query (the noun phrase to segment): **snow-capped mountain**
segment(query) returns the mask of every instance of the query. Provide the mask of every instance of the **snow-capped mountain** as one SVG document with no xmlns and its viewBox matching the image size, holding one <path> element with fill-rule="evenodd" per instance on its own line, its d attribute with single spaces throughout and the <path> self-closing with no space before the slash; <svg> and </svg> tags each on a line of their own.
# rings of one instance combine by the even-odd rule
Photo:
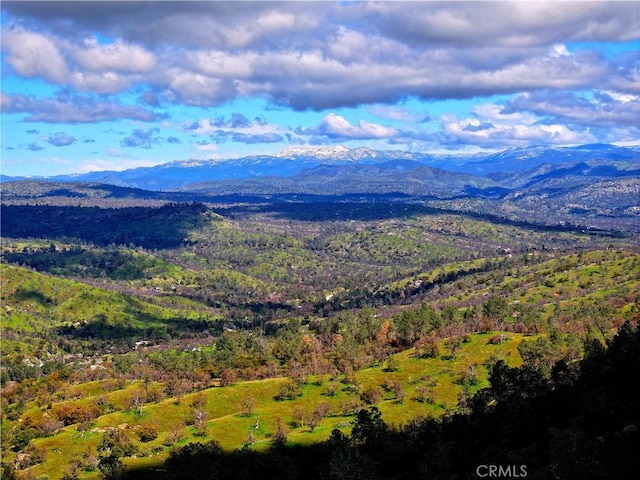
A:
<svg viewBox="0 0 640 480">
<path fill-rule="evenodd" d="M 352 150 L 340 145 L 335 146 L 323 147 L 301 147 L 289 148 L 275 154 L 274 156 L 280 158 L 296 159 L 303 157 L 326 158 L 330 159 L 333 158 L 342 158 Z"/>
<path fill-rule="evenodd" d="M 65 175 L 48 178 L 55 181 L 98 182 L 154 190 L 168 190 L 208 181 L 255 178 L 268 176 L 289 177 L 322 165 L 377 165 L 396 160 L 409 161 L 458 173 L 468 173 L 481 176 L 495 175 L 499 172 L 518 172 L 533 169 L 544 164 L 559 164 L 606 161 L 640 161 L 640 149 L 597 144 L 574 147 L 556 147 L 540 146 L 520 147 L 489 154 L 432 154 L 391 150 L 374 150 L 364 147 L 350 149 L 340 145 L 318 147 L 290 148 L 273 155 L 256 155 L 233 159 L 190 159 L 173 161 L 153 167 L 144 167 L 117 172 L 113 171 L 93 172 L 80 175 Z M 12 178 L 2 178 L 3 182 Z"/>
</svg>

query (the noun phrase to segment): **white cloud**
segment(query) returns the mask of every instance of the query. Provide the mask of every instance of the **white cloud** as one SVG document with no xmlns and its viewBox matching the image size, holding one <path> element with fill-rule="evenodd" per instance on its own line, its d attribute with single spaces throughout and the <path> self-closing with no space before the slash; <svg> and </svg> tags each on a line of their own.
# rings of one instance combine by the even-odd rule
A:
<svg viewBox="0 0 640 480">
<path fill-rule="evenodd" d="M 164 99 L 199 106 L 214 106 L 244 95 L 263 96 L 276 103 L 300 110 L 392 102 L 411 96 L 427 99 L 463 98 L 546 88 L 584 88 L 610 80 L 612 68 L 604 58 L 586 53 L 572 54 L 560 40 L 574 38 L 575 19 L 589 21 L 593 36 L 600 36 L 598 12 L 608 22 L 626 26 L 624 17 L 600 6 L 569 7 L 562 17 L 553 16 L 559 9 L 553 5 L 535 6 L 499 3 L 465 4 L 430 3 L 417 10 L 414 4 L 388 2 L 366 6 L 329 4 L 324 14 L 317 4 L 268 4 L 247 12 L 225 5 L 158 5 L 146 12 L 133 8 L 117 27 L 121 36 L 108 45 L 97 44 L 96 35 L 74 39 L 67 30 L 64 37 L 29 32 L 20 27 L 8 28 L 7 59 L 22 76 L 38 76 L 88 92 L 112 94 L 145 84 L 169 93 Z M 616 76 L 617 84 L 632 89 L 633 77 Z M 144 32 L 159 37 L 150 47 L 143 47 Z M 201 31 L 206 21 L 212 22 L 206 33 Z M 397 30 L 406 21 L 407 33 Z M 188 39 L 194 38 L 199 47 L 193 47 Z M 163 43 L 157 29 L 164 29 Z M 30 55 L 34 47 L 40 54 Z"/>
<path fill-rule="evenodd" d="M 250 135 L 283 134 L 287 133 L 290 129 L 275 124 L 269 123 L 263 119 L 256 119 L 250 120 L 240 113 L 235 113 L 228 119 L 224 118 L 210 119 L 206 118 L 200 119 L 190 125 L 183 126 L 184 129 L 199 135 L 215 135 L 221 132 L 230 133 L 240 133 Z"/>
<path fill-rule="evenodd" d="M 234 97 L 232 91 L 229 91 L 229 85 L 220 79 L 181 69 L 170 69 L 164 76 L 168 84 L 168 88 L 177 95 L 178 100 L 189 105 L 204 106 L 214 105 L 222 103 L 227 100 Z"/>
<path fill-rule="evenodd" d="M 453 144 L 473 144 L 499 148 L 503 146 L 515 146 L 531 144 L 574 145 L 598 142 L 597 137 L 592 134 L 588 128 L 572 128 L 566 125 L 558 123 L 546 123 L 539 117 L 529 112 L 504 113 L 504 106 L 493 104 L 483 104 L 473 109 L 474 117 L 460 119 L 453 115 L 446 115 L 442 117 L 442 132 L 447 141 Z"/>
<path fill-rule="evenodd" d="M 72 73 L 68 79 L 69 83 L 79 91 L 88 92 L 92 92 L 102 94 L 112 94 L 120 92 L 127 89 L 130 85 L 130 81 L 126 78 L 114 72 L 108 72 L 96 74 L 94 73 L 85 73 L 76 71 Z"/>
<path fill-rule="evenodd" d="M 565 44 L 556 44 L 551 47 L 550 56 L 555 57 L 565 57 L 570 56 L 570 53 Z"/>
<path fill-rule="evenodd" d="M 78 95 L 62 95 L 57 98 L 39 98 L 17 94 L 11 95 L 2 93 L 1 104 L 4 113 L 26 113 L 25 121 L 32 122 L 64 123 L 73 124 L 120 120 L 125 118 L 144 122 L 157 121 L 162 117 L 140 107 L 96 99 L 88 96 Z"/>
<path fill-rule="evenodd" d="M 69 72 L 65 59 L 58 47 L 52 39 L 42 34 L 28 31 L 20 27 L 10 27 L 2 29 L 2 48 L 7 52 L 6 61 L 21 75 L 27 77 L 41 77 L 56 84 L 63 84 L 68 80 Z"/>
<path fill-rule="evenodd" d="M 453 44 L 462 46 L 473 45 L 504 45 L 518 48 L 554 44 L 560 37 L 568 40 L 627 41 L 640 37 L 640 26 L 637 21 L 637 5 L 631 2 L 428 2 L 417 8 L 415 2 L 368 2 L 363 5 L 367 20 L 389 35 L 407 42 Z"/>
<path fill-rule="evenodd" d="M 95 37 L 90 37 L 84 41 L 83 46 L 77 46 L 72 48 L 72 54 L 78 65 L 82 68 L 91 72 L 116 72 L 142 73 L 152 70 L 156 63 L 156 59 L 154 54 L 137 45 L 127 44 L 119 40 L 111 44 L 99 45 Z"/>
<path fill-rule="evenodd" d="M 356 125 L 352 124 L 342 116 L 332 113 L 328 113 L 322 120 L 316 131 L 321 134 L 334 138 L 355 139 L 370 139 L 391 138 L 399 135 L 399 132 L 394 128 L 361 120 Z"/>
<path fill-rule="evenodd" d="M 505 110 L 518 113 L 529 112 L 551 118 L 558 122 L 584 125 L 590 127 L 613 127 L 617 126 L 640 127 L 640 96 L 609 91 L 595 91 L 587 96 L 568 91 L 543 91 L 541 92 L 525 92 L 512 97 L 508 102 Z"/>
<path fill-rule="evenodd" d="M 479 105 L 468 118 L 444 117 L 442 134 L 449 139 L 485 142 L 566 141 L 606 137 L 615 131 L 625 135 L 632 132 L 640 87 L 637 52 L 614 56 L 598 52 L 597 41 L 626 42 L 640 37 L 634 2 L 354 2 L 255 2 L 248 8 L 229 2 L 63 2 L 6 2 L 2 42 L 4 61 L 18 77 L 38 77 L 59 87 L 71 98 L 78 91 L 96 94 L 91 102 L 60 99 L 38 99 L 14 94 L 2 97 L 3 110 L 26 114 L 26 120 L 75 123 L 119 119 L 158 120 L 153 108 L 171 109 L 171 103 L 211 108 L 241 97 L 259 97 L 276 106 L 302 111 L 317 110 L 328 114 L 313 128 L 281 127 L 255 122 L 249 125 L 221 125 L 203 119 L 196 133 L 234 142 L 276 142 L 281 137 L 310 137 L 321 142 L 339 139 L 405 142 L 427 138 L 419 113 L 400 107 L 407 97 L 422 100 L 471 99 L 494 95 L 518 95 L 510 105 Z M 363 120 L 350 120 L 329 110 L 369 104 L 368 113 L 386 121 L 407 123 L 402 128 Z M 148 111 L 105 96 L 123 92 L 145 97 Z M 574 89 L 595 95 L 589 105 L 553 94 Z M 594 94 L 605 89 L 609 99 Z M 97 39 L 113 39 L 105 45 Z"/>
<path fill-rule="evenodd" d="M 253 65 L 257 59 L 257 55 L 251 52 L 247 52 L 242 54 L 233 54 L 220 50 L 211 50 L 207 51 L 197 51 L 186 53 L 186 59 L 190 67 L 199 73 L 209 76 L 222 78 L 235 79 L 240 79 L 249 78 L 253 72 Z"/>
</svg>

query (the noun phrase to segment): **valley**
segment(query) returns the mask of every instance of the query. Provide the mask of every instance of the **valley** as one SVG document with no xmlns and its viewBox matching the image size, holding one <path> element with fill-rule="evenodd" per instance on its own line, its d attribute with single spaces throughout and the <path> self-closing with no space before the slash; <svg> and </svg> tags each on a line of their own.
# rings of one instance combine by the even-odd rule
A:
<svg viewBox="0 0 640 480">
<path fill-rule="evenodd" d="M 3 0 L 0 6 L 0 476 L 1 480 L 570 480 L 637 480 L 640 468 L 640 270 L 640 3 L 627 1 L 525 2 L 363 1 L 300 2 Z"/>
<path fill-rule="evenodd" d="M 591 343 L 608 344 L 624 324 L 636 325 L 639 313 L 640 261 L 637 238 L 630 230 L 543 223 L 444 208 L 383 194 L 362 196 L 247 195 L 184 197 L 185 193 L 138 191 L 105 185 L 28 183 L 10 183 L 2 208 L 2 441 L 5 474 L 23 478 L 159 478 L 180 450 L 186 454 L 194 441 L 224 452 L 259 452 L 269 462 L 277 448 L 316 448 L 341 436 L 358 435 L 359 422 L 378 416 L 396 432 L 472 412 L 473 397 L 495 385 L 496 366 L 531 368 L 547 379 L 558 361 L 577 366 Z"/>
</svg>

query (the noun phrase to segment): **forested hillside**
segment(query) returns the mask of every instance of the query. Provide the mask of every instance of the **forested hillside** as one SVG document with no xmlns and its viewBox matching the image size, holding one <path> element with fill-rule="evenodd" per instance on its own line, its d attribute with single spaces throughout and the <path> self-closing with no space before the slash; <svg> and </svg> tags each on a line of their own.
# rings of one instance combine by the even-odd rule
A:
<svg viewBox="0 0 640 480">
<path fill-rule="evenodd" d="M 466 444 L 500 413 L 492 401 L 505 381 L 519 392 L 533 387 L 544 403 L 557 394 L 559 365 L 568 365 L 567 388 L 586 388 L 578 380 L 578 362 L 598 345 L 608 344 L 625 322 L 634 327 L 638 322 L 640 265 L 636 238 L 614 231 L 587 231 L 567 225 L 539 225 L 404 203 L 383 196 L 355 201 L 272 201 L 136 205 L 133 199 L 111 206 L 2 205 L 2 423 L 3 461 L 6 478 L 46 475 L 50 478 L 120 478 L 128 469 L 134 478 L 164 474 L 175 479 L 194 460 L 233 477 L 240 461 L 248 473 L 276 462 L 275 472 L 295 479 L 306 474 L 307 455 L 318 456 L 318 473 L 344 471 L 370 478 L 390 478 L 389 468 L 398 468 L 398 478 L 429 472 L 437 478 L 460 475 L 478 458 L 496 459 L 500 446 L 491 439 L 481 455 Z M 380 464 L 366 460 L 393 439 L 398 449 L 393 458 L 416 458 L 415 462 Z M 451 449 L 438 453 L 440 460 L 425 464 L 413 449 L 420 448 L 432 455 L 440 438 L 451 438 Z M 538 471 L 550 458 L 542 451 L 525 464 Z M 516 458 L 529 448 L 525 440 L 511 447 Z M 601 460 L 585 443 L 584 458 Z M 456 458 L 461 451 L 471 452 L 462 464 Z M 507 425 L 503 442 L 513 441 Z M 577 423 L 591 417 L 579 412 Z"/>
</svg>

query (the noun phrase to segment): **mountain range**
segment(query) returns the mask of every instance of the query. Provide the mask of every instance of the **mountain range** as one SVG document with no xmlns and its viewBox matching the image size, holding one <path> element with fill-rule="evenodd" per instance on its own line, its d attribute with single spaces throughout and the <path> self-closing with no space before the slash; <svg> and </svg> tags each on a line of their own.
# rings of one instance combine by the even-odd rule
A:
<svg viewBox="0 0 640 480">
<path fill-rule="evenodd" d="M 463 173 L 490 178 L 495 175 L 496 182 L 509 177 L 503 172 L 522 172 L 547 164 L 552 165 L 587 162 L 639 162 L 640 148 L 598 144 L 574 147 L 555 147 L 541 146 L 519 147 L 495 153 L 460 154 L 434 154 L 398 151 L 384 151 L 361 148 L 348 149 L 342 146 L 288 149 L 273 155 L 257 155 L 234 159 L 188 160 L 173 161 L 152 167 L 144 167 L 120 171 L 102 171 L 79 174 L 51 176 L 45 180 L 64 182 L 95 182 L 151 190 L 172 190 L 203 182 L 233 180 L 274 176 L 286 178 L 323 166 L 357 166 L 390 165 L 391 160 L 415 163 L 393 164 L 393 168 L 407 169 L 410 165 L 442 169 L 455 173 Z M 25 178 L 2 176 L 2 182 L 24 179 Z"/>
<path fill-rule="evenodd" d="M 494 215 L 515 220 L 523 219 L 546 224 L 563 222 L 597 228 L 611 228 L 640 233 L 640 148 L 597 144 L 574 147 L 523 147 L 490 154 L 460 155 L 438 155 L 396 151 L 378 151 L 365 148 L 348 149 L 342 146 L 307 149 L 289 149 L 275 155 L 253 156 L 228 160 L 195 160 L 175 161 L 153 167 L 35 179 L 2 178 L 2 202 L 21 202 L 48 197 L 79 199 L 139 199 L 173 201 L 220 201 L 224 198 L 262 199 L 266 197 L 294 200 L 331 197 L 354 198 L 360 196 L 391 195 L 402 201 L 428 202 L 435 207 Z"/>
</svg>

